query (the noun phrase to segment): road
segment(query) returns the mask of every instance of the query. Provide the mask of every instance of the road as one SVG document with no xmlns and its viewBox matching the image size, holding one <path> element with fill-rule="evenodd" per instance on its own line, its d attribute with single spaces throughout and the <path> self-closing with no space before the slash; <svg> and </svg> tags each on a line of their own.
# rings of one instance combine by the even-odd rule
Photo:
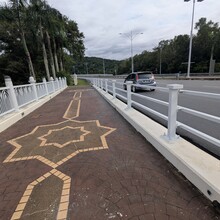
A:
<svg viewBox="0 0 220 220">
<path fill-rule="evenodd" d="M 220 99 L 215 99 L 203 97 L 189 95 L 183 94 L 179 94 L 178 105 L 209 114 L 220 117 Z M 178 112 L 177 120 L 180 122 L 185 124 L 220 140 L 220 124 L 213 122 L 182 112 Z M 184 90 L 188 90 L 199 91 L 203 92 L 216 93 L 220 94 L 220 81 L 196 80 L 157 80 L 158 86 L 162 87 L 166 87 L 167 84 L 182 84 Z M 220 148 L 182 129 L 178 128 L 177 133 L 197 145 L 204 150 L 209 152 L 215 156 L 220 159 Z M 132 99 L 165 115 L 168 115 L 168 107 L 157 104 L 151 101 L 147 101 L 134 95 L 133 94 Z M 146 92 L 140 91 L 139 94 L 168 102 L 168 93 L 156 90 L 153 92 Z M 167 122 L 166 121 L 149 113 L 145 111 L 141 111 L 145 114 L 149 116 L 160 123 L 166 126 Z M 117 81 L 123 82 L 123 80 L 119 80 Z M 121 92 L 121 94 L 126 94 Z"/>
</svg>

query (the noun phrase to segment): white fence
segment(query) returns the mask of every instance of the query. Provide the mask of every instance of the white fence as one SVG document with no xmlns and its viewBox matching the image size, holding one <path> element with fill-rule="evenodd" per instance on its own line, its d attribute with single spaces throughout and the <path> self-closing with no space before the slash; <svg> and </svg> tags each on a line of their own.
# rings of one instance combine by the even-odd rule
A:
<svg viewBox="0 0 220 220">
<path fill-rule="evenodd" d="M 61 78 L 54 80 L 51 76 L 50 82 L 46 82 L 46 79 L 44 78 L 42 83 L 35 83 L 33 77 L 30 77 L 30 81 L 29 79 L 30 84 L 15 86 L 14 87 L 10 77 L 5 77 L 5 83 L 6 87 L 0 88 L 0 116 L 2 116 L 14 111 L 19 111 L 19 109 L 28 104 L 38 100 L 51 94 L 59 90 L 66 88 L 67 86 L 66 78 Z"/>
<path fill-rule="evenodd" d="M 147 89 L 151 88 L 162 91 L 165 91 L 169 93 L 169 102 L 163 101 L 149 97 L 136 93 L 131 92 L 131 87 L 135 85 L 130 82 L 126 82 L 127 91 L 123 89 L 124 83 L 117 82 L 116 80 L 103 79 L 97 78 L 93 78 L 92 80 L 90 79 L 95 87 L 105 90 L 106 93 L 111 93 L 114 98 L 118 98 L 122 100 L 127 103 L 127 109 L 132 108 L 132 104 L 150 113 L 167 121 L 167 129 L 166 139 L 173 141 L 178 137 L 176 133 L 177 127 L 182 128 L 187 131 L 213 144 L 218 148 L 216 152 L 220 152 L 220 140 L 216 138 L 204 133 L 189 126 L 178 121 L 177 120 L 177 112 L 180 111 L 186 112 L 191 115 L 215 122 L 220 124 L 220 118 L 209 114 L 187 108 L 186 107 L 178 106 L 178 97 L 179 93 L 196 96 L 213 98 L 214 99 L 220 99 L 220 94 L 209 93 L 192 91 L 187 90 L 183 90 L 183 85 L 175 84 L 171 84 L 164 87 L 138 86 Z M 140 97 L 145 100 L 149 100 L 158 104 L 163 105 L 168 107 L 168 116 L 164 115 L 142 104 L 137 102 L 131 98 L 136 96 L 136 97 Z M 123 92 L 126 95 L 122 95 Z"/>
</svg>

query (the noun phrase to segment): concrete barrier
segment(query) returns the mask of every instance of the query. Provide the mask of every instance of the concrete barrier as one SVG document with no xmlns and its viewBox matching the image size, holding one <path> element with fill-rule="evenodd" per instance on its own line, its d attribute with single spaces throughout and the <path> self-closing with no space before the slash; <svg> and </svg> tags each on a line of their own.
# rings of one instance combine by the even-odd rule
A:
<svg viewBox="0 0 220 220">
<path fill-rule="evenodd" d="M 193 184 L 210 200 L 215 204 L 219 206 L 220 200 L 220 161 L 214 157 L 203 151 L 184 139 L 180 137 L 174 142 L 168 141 L 165 135 L 167 133 L 167 129 L 141 113 L 134 109 L 133 108 L 127 109 L 127 105 L 99 88 L 95 87 L 96 90 L 118 111 L 133 127 L 145 137 L 147 141 L 151 143 L 167 160 L 171 163 Z"/>
</svg>

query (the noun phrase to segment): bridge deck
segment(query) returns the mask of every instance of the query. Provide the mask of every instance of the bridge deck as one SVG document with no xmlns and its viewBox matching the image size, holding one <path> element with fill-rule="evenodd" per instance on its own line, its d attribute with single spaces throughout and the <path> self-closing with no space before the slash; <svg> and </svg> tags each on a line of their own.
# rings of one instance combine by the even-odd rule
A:
<svg viewBox="0 0 220 220">
<path fill-rule="evenodd" d="M 97 220 L 114 219 L 144 220 L 175 219 L 218 219 L 219 215 L 215 211 L 210 202 L 166 160 L 132 127 L 91 87 L 68 88 L 63 92 L 0 134 L 0 157 L 1 161 L 0 172 L 0 219 L 63 219 L 84 220 L 93 219 Z"/>
</svg>

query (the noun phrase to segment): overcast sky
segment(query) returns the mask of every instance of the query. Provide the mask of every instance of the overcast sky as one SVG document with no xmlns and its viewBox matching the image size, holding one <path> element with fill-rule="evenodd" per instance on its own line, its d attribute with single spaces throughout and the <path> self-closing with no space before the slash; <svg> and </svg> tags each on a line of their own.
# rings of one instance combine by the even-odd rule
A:
<svg viewBox="0 0 220 220">
<path fill-rule="evenodd" d="M 123 35 L 118 35 L 121 33 L 130 34 L 132 30 L 133 34 L 143 32 L 143 35 L 137 35 L 133 41 L 133 50 L 135 55 L 145 50 L 151 50 L 156 46 L 160 40 L 164 40 L 171 39 L 175 36 L 181 34 L 189 34 L 191 25 L 192 11 L 193 0 L 186 2 L 183 0 L 46 0 L 49 4 L 71 19 L 78 23 L 79 30 L 84 33 L 85 38 L 86 56 L 92 56 L 113 59 L 122 59 L 130 57 L 131 53 L 131 41 Z M 220 0 L 205 0 L 202 2 L 196 2 L 195 7 L 195 15 L 194 24 L 199 18 L 204 17 L 215 22 L 220 22 Z M 4 0 L 0 0 L 0 2 L 5 2 Z"/>
</svg>

